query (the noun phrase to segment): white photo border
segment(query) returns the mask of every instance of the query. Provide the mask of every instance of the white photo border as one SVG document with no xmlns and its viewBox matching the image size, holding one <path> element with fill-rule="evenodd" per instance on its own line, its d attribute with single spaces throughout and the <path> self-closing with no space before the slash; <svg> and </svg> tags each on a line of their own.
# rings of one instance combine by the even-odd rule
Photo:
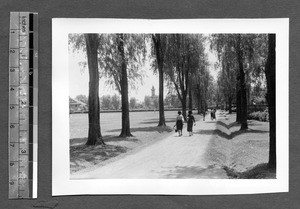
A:
<svg viewBox="0 0 300 209">
<path fill-rule="evenodd" d="M 171 195 L 209 195 L 232 194 L 272 193 L 283 192 L 288 192 L 289 188 L 289 158 L 289 118 L 288 120 L 289 111 L 289 18 L 257 19 L 189 19 L 157 20 L 135 19 L 109 19 L 69 18 L 54 18 L 52 21 L 52 196 L 64 195 L 125 194 L 156 195 L 160 194 Z M 97 179 L 75 180 L 70 180 L 69 131 L 69 91 L 68 58 L 68 34 L 72 33 L 200 33 L 204 34 L 221 33 L 276 33 L 276 126 L 277 168 L 276 179 L 258 179 L 254 180 L 230 179 Z"/>
</svg>

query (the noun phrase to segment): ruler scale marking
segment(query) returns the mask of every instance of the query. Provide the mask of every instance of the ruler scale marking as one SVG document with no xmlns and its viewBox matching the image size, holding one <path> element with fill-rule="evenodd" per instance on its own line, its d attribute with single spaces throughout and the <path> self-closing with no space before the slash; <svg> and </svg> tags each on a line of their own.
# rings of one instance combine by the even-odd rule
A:
<svg viewBox="0 0 300 209">
<path fill-rule="evenodd" d="M 33 75 L 32 71 L 37 71 L 37 45 L 34 44 L 37 42 L 37 14 L 26 12 L 11 12 L 10 19 L 10 37 L 9 60 L 9 143 L 8 147 L 9 151 L 9 199 L 28 198 L 37 198 L 37 126 L 37 112 L 37 95 L 35 91 L 36 86 L 34 84 L 37 79 L 37 73 Z"/>
</svg>

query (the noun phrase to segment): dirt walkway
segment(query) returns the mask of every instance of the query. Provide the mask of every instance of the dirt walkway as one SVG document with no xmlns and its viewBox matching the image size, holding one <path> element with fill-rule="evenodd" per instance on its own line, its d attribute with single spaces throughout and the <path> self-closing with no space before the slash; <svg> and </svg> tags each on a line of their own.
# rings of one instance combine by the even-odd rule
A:
<svg viewBox="0 0 300 209">
<path fill-rule="evenodd" d="M 216 123 L 208 123 L 204 121 L 198 121 L 196 126 L 194 126 L 194 135 L 190 137 L 186 131 L 186 124 L 184 127 L 183 137 L 178 137 L 177 133 L 174 134 L 133 154 L 125 157 L 124 158 L 101 167 L 96 166 L 92 169 L 84 170 L 75 173 L 71 175 L 71 179 L 102 178 L 143 178 L 145 179 L 158 178 L 162 179 L 167 178 L 227 178 L 226 174 L 223 170 L 212 168 L 206 163 L 205 156 L 206 150 L 211 137 L 210 135 L 201 134 L 201 129 L 214 131 L 216 127 Z"/>
</svg>

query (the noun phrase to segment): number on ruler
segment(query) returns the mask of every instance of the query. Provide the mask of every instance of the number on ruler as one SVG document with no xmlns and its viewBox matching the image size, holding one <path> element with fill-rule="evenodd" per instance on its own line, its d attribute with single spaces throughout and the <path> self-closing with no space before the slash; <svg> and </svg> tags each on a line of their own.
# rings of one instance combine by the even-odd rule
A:
<svg viewBox="0 0 300 209">
<path fill-rule="evenodd" d="M 14 49 L 10 49 L 10 53 L 15 53 L 15 50 Z"/>
</svg>

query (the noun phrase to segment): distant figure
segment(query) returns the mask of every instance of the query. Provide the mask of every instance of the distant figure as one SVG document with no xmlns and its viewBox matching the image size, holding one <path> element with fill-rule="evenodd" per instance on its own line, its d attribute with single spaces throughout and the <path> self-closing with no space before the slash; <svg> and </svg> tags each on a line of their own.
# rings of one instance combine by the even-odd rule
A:
<svg viewBox="0 0 300 209">
<path fill-rule="evenodd" d="M 214 119 L 216 120 L 216 110 L 214 107 L 211 111 L 211 120 L 215 120 Z"/>
<path fill-rule="evenodd" d="M 178 115 L 176 119 L 176 123 L 175 126 L 176 124 L 176 129 L 178 132 L 179 136 L 182 136 L 183 123 L 184 121 L 183 117 L 180 110 L 179 112 L 178 110 Z"/>
<path fill-rule="evenodd" d="M 203 117 L 203 121 L 205 121 L 205 119 L 206 111 L 204 109 L 202 113 Z"/>
<path fill-rule="evenodd" d="M 213 119 L 216 120 L 216 108 L 214 108 L 213 111 Z"/>
<path fill-rule="evenodd" d="M 190 111 L 192 110 L 188 111 L 187 122 L 187 131 L 189 132 L 189 136 L 192 136 L 193 134 L 193 125 L 196 125 L 194 116 L 192 115 L 192 111 Z"/>
</svg>

